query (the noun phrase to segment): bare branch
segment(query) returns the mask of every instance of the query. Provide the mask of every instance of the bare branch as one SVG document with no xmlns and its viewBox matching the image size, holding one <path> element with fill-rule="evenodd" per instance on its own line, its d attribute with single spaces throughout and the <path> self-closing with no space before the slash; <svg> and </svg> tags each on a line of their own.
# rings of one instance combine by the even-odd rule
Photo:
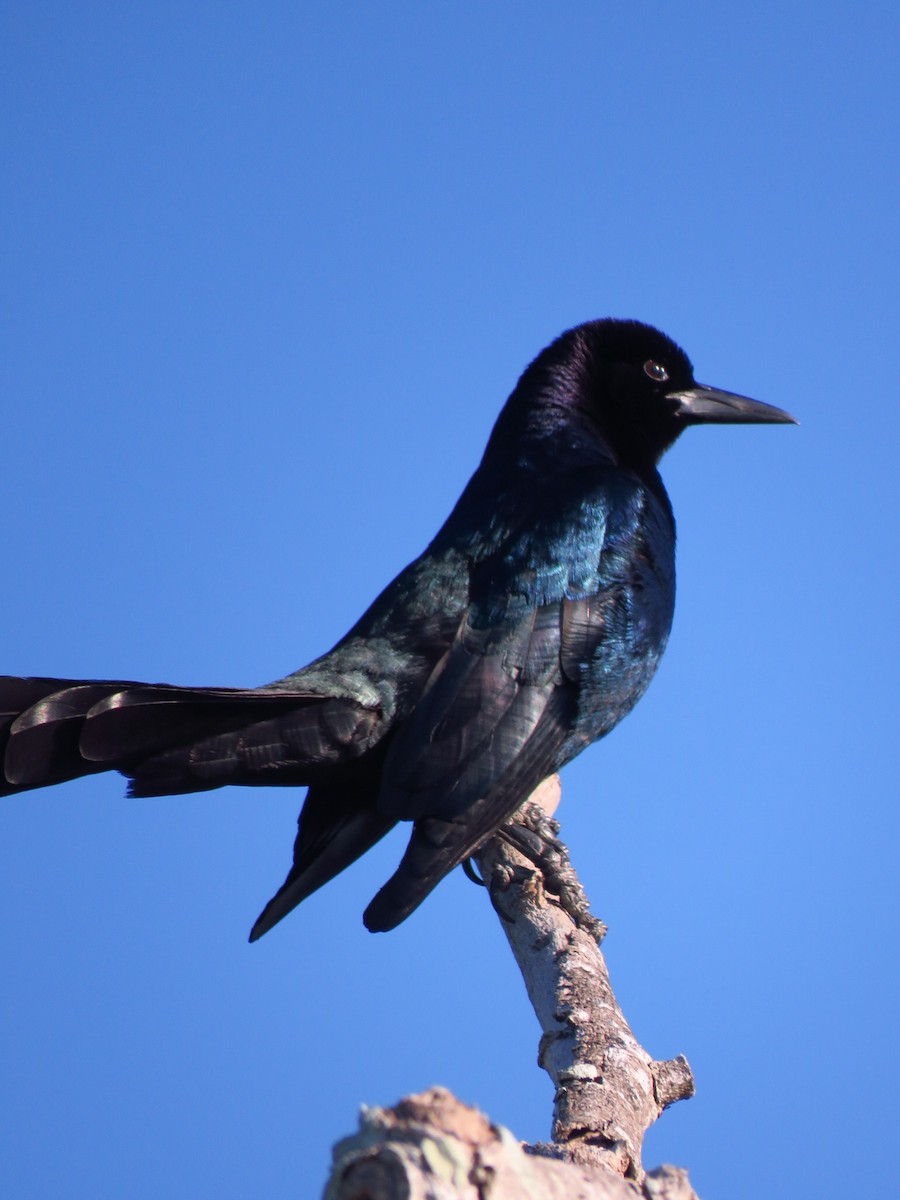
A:
<svg viewBox="0 0 900 1200">
<path fill-rule="evenodd" d="M 599 944 L 606 929 L 592 914 L 551 815 L 559 799 L 559 780 L 554 775 L 537 789 L 509 823 L 474 855 L 515 956 L 542 1029 L 538 1063 L 548 1071 L 555 1087 L 552 1142 L 529 1148 L 439 1087 L 401 1101 L 393 1109 L 363 1108 L 359 1133 L 337 1144 L 325 1200 L 637 1200 L 697 1200 L 684 1171 L 666 1166 L 645 1174 L 641 1166 L 641 1146 L 646 1130 L 668 1104 L 693 1094 L 693 1078 L 684 1057 L 656 1063 L 636 1041 L 614 997 Z"/>
<path fill-rule="evenodd" d="M 332 1174 L 323 1200 L 488 1200 L 610 1200 L 696 1200 L 684 1174 L 670 1167 L 647 1176 L 643 1190 L 602 1167 L 587 1167 L 530 1154 L 505 1128 L 494 1126 L 478 1111 L 463 1104 L 442 1088 L 434 1088 L 403 1100 L 391 1109 L 367 1108 L 361 1112 L 359 1132 L 334 1146 Z"/>
<path fill-rule="evenodd" d="M 519 831 L 506 829 L 484 845 L 475 857 L 524 979 L 528 994 L 543 1031 L 538 1059 L 553 1081 L 555 1093 L 551 1146 L 540 1146 L 542 1152 L 585 1164 L 602 1164 L 625 1178 L 641 1180 L 641 1147 L 645 1131 L 667 1105 L 693 1094 L 693 1078 L 684 1057 L 656 1063 L 637 1042 L 616 1002 L 598 943 L 605 929 L 590 913 L 586 897 L 570 863 L 565 846 L 557 840 L 558 825 L 549 818 L 559 800 L 559 780 L 555 775 L 540 785 L 515 816 L 514 823 L 547 844 L 537 855 L 522 856 L 529 843 Z"/>
</svg>

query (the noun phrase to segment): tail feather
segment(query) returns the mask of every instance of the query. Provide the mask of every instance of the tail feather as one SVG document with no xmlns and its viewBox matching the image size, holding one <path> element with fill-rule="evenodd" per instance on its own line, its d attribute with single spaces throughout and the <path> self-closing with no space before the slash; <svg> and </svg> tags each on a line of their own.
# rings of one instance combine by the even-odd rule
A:
<svg viewBox="0 0 900 1200">
<path fill-rule="evenodd" d="M 112 680 L 81 681 L 51 677 L 20 677 L 0 676 L 0 795 L 6 795 L 75 778 L 108 768 L 83 760 L 78 749 L 79 736 L 86 713 L 96 701 L 111 693 L 139 685 L 132 681 Z"/>
<path fill-rule="evenodd" d="M 190 688 L 116 680 L 83 681 L 52 678 L 0 677 L 0 796 L 112 769 L 134 776 L 147 763 L 143 794 L 198 790 L 234 781 L 222 770 L 214 778 L 203 772 L 204 755 L 210 758 L 210 745 L 228 744 L 233 762 L 247 774 L 247 759 L 274 757 L 267 728 L 275 719 L 292 734 L 300 727 L 306 732 L 303 748 L 312 759 L 317 751 L 334 756 L 337 747 L 325 744 L 330 736 L 371 719 L 371 712 L 352 721 L 337 702 L 307 693 L 257 689 Z M 151 765 L 169 755 L 166 769 L 154 773 Z M 195 775 L 189 768 L 198 757 L 201 770 Z M 296 745 L 291 747 L 295 761 L 303 761 Z M 247 782 L 273 782 L 270 771 L 268 779 L 241 779 Z M 132 790 L 141 795 L 140 784 Z M 326 716 L 314 716 L 320 709 Z"/>
<path fill-rule="evenodd" d="M 33 704 L 14 719 L 10 726 L 4 764 L 4 773 L 8 782 L 18 787 L 36 787 L 71 778 L 73 767 L 80 774 L 104 768 L 83 762 L 79 747 L 79 738 L 86 714 L 96 702 L 108 694 L 109 685 L 102 683 L 84 683 L 55 692 Z"/>
<path fill-rule="evenodd" d="M 348 803 L 344 790 L 311 787 L 300 816 L 292 867 L 283 885 L 265 907 L 252 928 L 249 941 L 256 941 L 313 892 L 328 882 L 369 849 L 393 827 L 395 820 L 378 813 L 373 797 L 366 791 L 359 793 Z"/>
<path fill-rule="evenodd" d="M 268 702 L 257 706 L 254 694 L 243 693 L 255 702 L 246 708 L 237 699 L 232 709 L 221 709 L 213 722 L 214 732 L 201 724 L 202 710 L 194 717 L 200 734 L 187 741 L 174 739 L 171 747 L 143 759 L 126 773 L 131 777 L 130 795 L 147 796 L 208 789 L 228 784 L 283 786 L 307 785 L 321 779 L 321 775 L 352 764 L 376 744 L 384 732 L 379 712 L 347 700 L 283 693 L 273 708 L 270 695 L 261 697 Z"/>
<path fill-rule="evenodd" d="M 107 695 L 94 704 L 87 714 L 79 745 L 80 753 L 87 759 L 112 766 L 124 761 L 136 761 L 169 749 L 265 720 L 267 716 L 322 701 L 319 696 L 265 690 L 168 687 L 164 685 L 144 685 Z"/>
<path fill-rule="evenodd" d="M 311 785 L 301 814 L 291 872 L 252 928 L 251 941 L 260 937 L 292 909 L 366 851 L 396 823 L 376 809 L 383 718 L 381 711 L 350 699 L 275 688 L 247 689 L 190 688 L 116 680 L 0 677 L 0 795 L 7 795 L 114 768 L 129 777 L 130 795 L 147 796 L 202 791 L 229 783 Z M 358 760 L 375 750 L 373 756 L 362 766 Z"/>
</svg>

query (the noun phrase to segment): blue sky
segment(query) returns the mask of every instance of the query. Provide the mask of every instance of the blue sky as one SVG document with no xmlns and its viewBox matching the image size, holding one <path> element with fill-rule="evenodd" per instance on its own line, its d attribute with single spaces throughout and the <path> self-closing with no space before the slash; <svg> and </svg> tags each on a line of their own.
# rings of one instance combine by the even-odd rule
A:
<svg viewBox="0 0 900 1200">
<path fill-rule="evenodd" d="M 673 638 L 658 677 L 634 715 L 563 774 L 563 830 L 596 911 L 611 925 L 606 947 L 615 988 L 639 1038 L 655 1056 L 688 1055 L 699 1095 L 667 1113 L 648 1137 L 646 1161 L 685 1164 L 701 1196 L 869 1194 L 884 1183 L 896 1126 L 897 714 L 897 16 L 894 4 L 537 4 L 5 3 L 0 40 L 3 129 L 1 537 L 5 562 L 0 667 L 7 672 L 250 686 L 280 676 L 326 649 L 438 527 L 479 457 L 494 417 L 524 364 L 564 327 L 602 315 L 650 320 L 686 347 L 700 379 L 791 409 L 801 427 L 690 430 L 663 463 L 679 526 L 679 597 Z M 395 934 L 368 936 L 359 915 L 402 851 L 393 836 L 254 947 L 245 934 L 288 867 L 299 796 L 285 789 L 125 802 L 121 778 L 109 775 L 3 801 L 0 894 L 0 1193 L 21 1198 L 318 1196 L 332 1142 L 354 1128 L 357 1108 L 441 1082 L 528 1141 L 548 1135 L 552 1089 L 534 1064 L 539 1030 L 485 897 L 457 873 Z"/>
</svg>

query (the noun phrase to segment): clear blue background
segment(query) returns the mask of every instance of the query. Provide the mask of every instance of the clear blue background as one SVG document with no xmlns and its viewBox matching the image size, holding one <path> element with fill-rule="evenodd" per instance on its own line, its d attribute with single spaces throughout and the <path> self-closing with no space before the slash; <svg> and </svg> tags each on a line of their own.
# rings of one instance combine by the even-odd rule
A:
<svg viewBox="0 0 900 1200">
<path fill-rule="evenodd" d="M 610 924 L 607 952 L 617 992 L 639 1038 L 655 1056 L 688 1055 L 699 1095 L 667 1113 L 648 1136 L 645 1161 L 686 1164 L 702 1197 L 869 1195 L 888 1185 L 896 1167 L 897 565 L 898 326 L 897 5 L 683 3 L 44 3 L 6 2 L 0 31 L 4 180 L 1 668 L 6 672 L 250 686 L 281 675 L 327 648 L 438 527 L 478 458 L 495 414 L 525 363 L 563 327 L 607 313 L 655 322 L 685 346 L 702 380 L 790 408 L 802 427 L 691 430 L 663 464 L 679 523 L 679 603 L 670 650 L 650 693 L 623 726 L 564 772 L 563 829 L 596 910 Z M 441 1082 L 528 1141 L 548 1135 L 552 1088 L 534 1063 L 539 1032 L 487 899 L 457 873 L 394 935 L 366 935 L 359 914 L 402 852 L 394 836 L 252 948 L 245 934 L 288 868 L 298 794 L 234 790 L 128 803 L 117 775 L 4 800 L 0 881 L 0 1195 L 19 1198 L 317 1197 L 333 1141 L 354 1129 L 357 1108 Z"/>
</svg>

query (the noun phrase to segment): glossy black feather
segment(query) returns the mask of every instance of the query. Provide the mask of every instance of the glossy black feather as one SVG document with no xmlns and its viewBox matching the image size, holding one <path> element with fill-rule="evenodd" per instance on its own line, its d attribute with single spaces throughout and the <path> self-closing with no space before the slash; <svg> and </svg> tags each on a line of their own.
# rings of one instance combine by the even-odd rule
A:
<svg viewBox="0 0 900 1200">
<path fill-rule="evenodd" d="M 389 929 L 408 916 L 442 877 L 503 823 L 540 781 L 614 726 L 634 705 L 651 679 L 668 638 L 674 602 L 674 521 L 655 464 L 685 426 L 703 421 L 790 421 L 780 410 L 696 384 L 687 356 L 664 335 L 638 322 L 598 321 L 564 333 L 527 368 L 497 420 L 480 465 L 433 543 L 383 591 L 349 633 L 329 653 L 293 674 L 258 689 L 188 688 L 117 681 L 0 678 L 0 743 L 4 764 L 0 792 L 12 793 L 108 768 L 123 771 L 135 796 L 188 792 L 228 785 L 307 785 L 290 873 L 251 931 L 254 940 L 377 841 L 398 819 L 414 822 L 410 842 L 396 873 L 365 911 L 369 929 Z"/>
</svg>

